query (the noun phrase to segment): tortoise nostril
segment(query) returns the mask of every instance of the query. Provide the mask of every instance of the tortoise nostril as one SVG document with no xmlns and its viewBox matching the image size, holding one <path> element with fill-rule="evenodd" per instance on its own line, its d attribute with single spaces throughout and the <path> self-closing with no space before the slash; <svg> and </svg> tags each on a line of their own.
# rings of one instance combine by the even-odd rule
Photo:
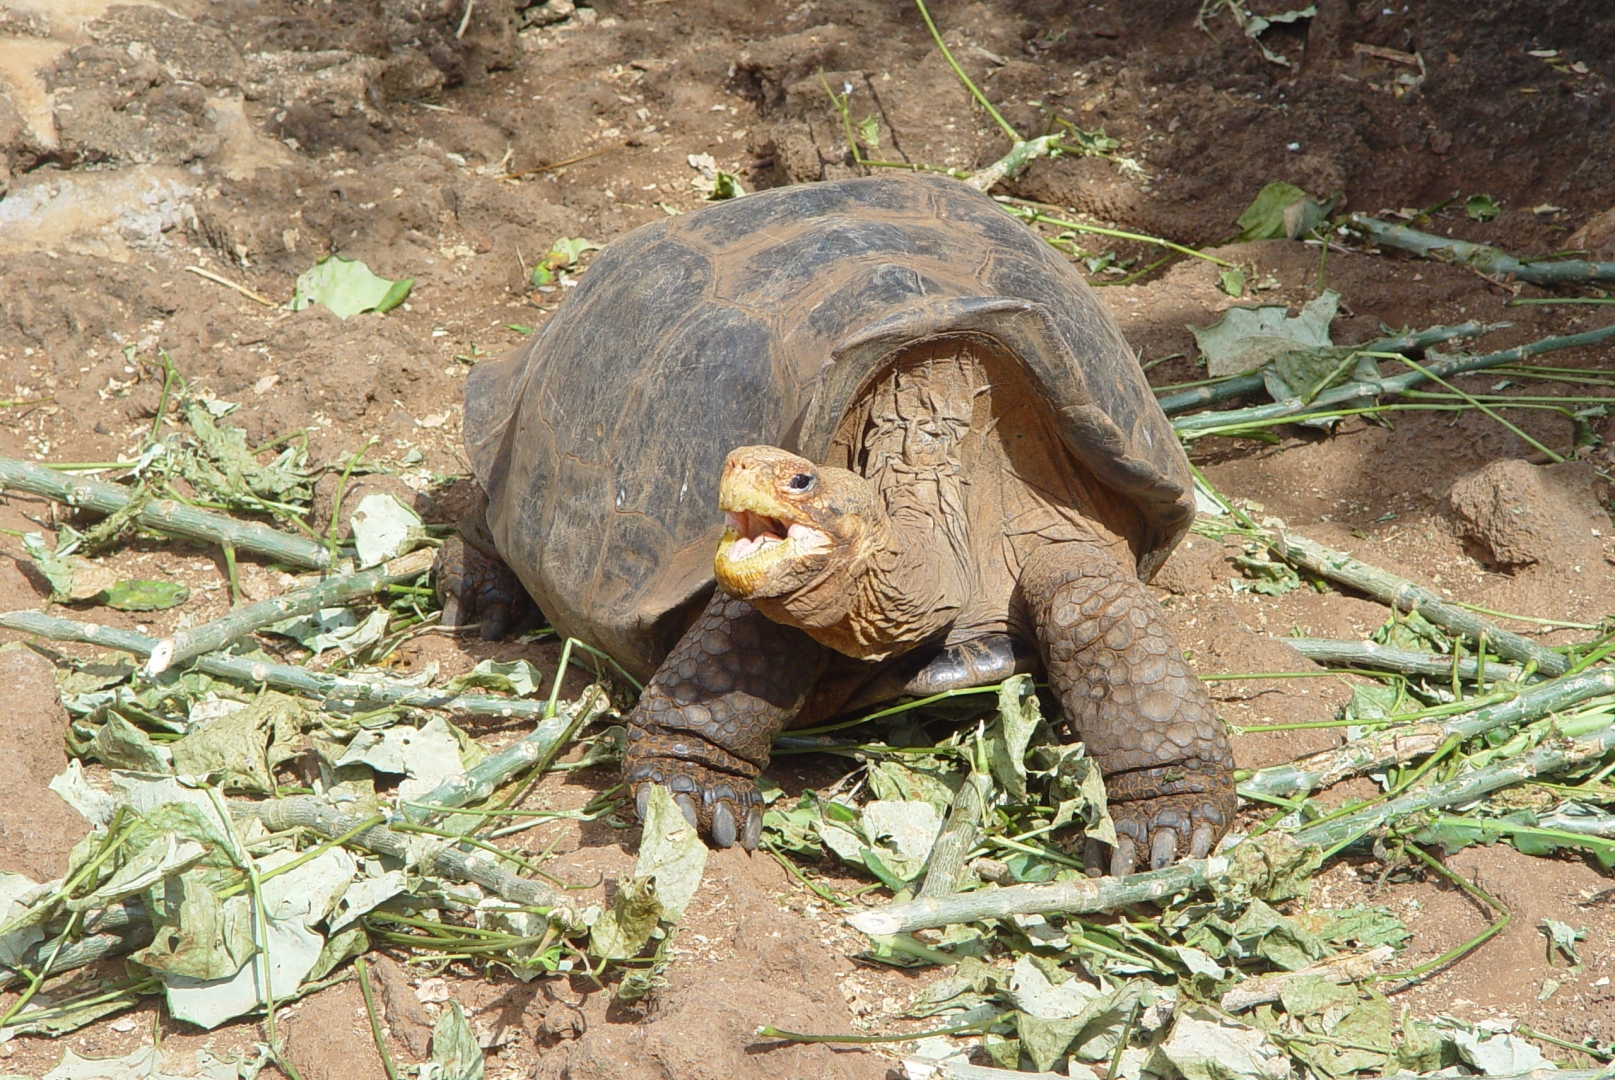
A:
<svg viewBox="0 0 1615 1080">
<path fill-rule="evenodd" d="M 799 473 L 791 478 L 788 485 L 789 490 L 800 493 L 811 490 L 815 482 L 815 478 L 811 474 Z"/>
</svg>

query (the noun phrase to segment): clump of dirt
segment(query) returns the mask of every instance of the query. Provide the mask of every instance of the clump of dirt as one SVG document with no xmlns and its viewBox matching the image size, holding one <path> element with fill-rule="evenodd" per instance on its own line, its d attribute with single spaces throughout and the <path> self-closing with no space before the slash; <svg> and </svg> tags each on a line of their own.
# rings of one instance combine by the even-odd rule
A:
<svg viewBox="0 0 1615 1080">
<path fill-rule="evenodd" d="M 1483 561 L 1507 569 L 1541 563 L 1558 567 L 1601 564 L 1611 523 L 1597 495 L 1607 489 L 1606 481 L 1588 463 L 1574 462 L 1543 468 L 1518 459 L 1494 462 L 1453 484 L 1450 499 L 1463 538 L 1478 545 Z"/>
<path fill-rule="evenodd" d="M 566 294 L 566 281 L 533 287 L 532 267 L 563 236 L 600 242 L 703 204 L 688 157 L 705 153 L 752 188 L 861 174 L 831 95 L 842 98 L 865 156 L 918 167 L 979 168 L 1003 154 L 1008 140 L 962 88 L 912 7 L 840 0 L 631 2 L 401 0 L 319 5 L 290 0 L 173 0 L 165 5 L 0 0 L 0 455 L 58 462 L 122 461 L 158 423 L 162 349 L 192 386 L 230 402 L 253 443 L 305 436 L 314 465 L 340 468 L 363 446 L 376 473 L 352 478 L 343 506 L 374 490 L 415 500 L 430 519 L 463 463 L 459 395 L 467 369 L 522 342 Z M 1610 325 L 1607 307 L 1506 304 L 1560 295 L 1441 264 L 1283 240 L 1231 243 L 1235 219 L 1267 182 L 1285 180 L 1363 211 L 1435 208 L 1420 227 L 1537 256 L 1580 245 L 1608 259 L 1615 190 L 1615 41 L 1599 7 L 1563 0 L 1322 4 L 1314 19 L 1270 28 L 1262 40 L 1290 62 L 1276 65 L 1222 17 L 1197 30 L 1194 6 L 936 1 L 930 8 L 957 60 L 1022 135 L 1065 122 L 1118 139 L 1113 156 L 1046 159 L 995 192 L 1086 223 L 1207 245 L 1245 273 L 1238 297 L 1207 261 L 1186 259 L 1101 295 L 1158 384 L 1200 379 L 1188 323 L 1205 326 L 1234 303 L 1306 303 L 1327 286 L 1342 294 L 1334 341 L 1363 343 L 1389 327 L 1510 322 L 1480 349 Z M 1610 471 L 1615 417 L 1523 408 L 1505 413 L 1534 439 L 1580 462 L 1546 469 L 1520 461 L 1532 447 L 1475 409 L 1285 429 L 1270 443 L 1203 438 L 1190 451 L 1212 484 L 1315 538 L 1465 601 L 1541 620 L 1597 621 L 1615 608 L 1615 585 L 1589 470 Z M 501 1076 L 886 1076 L 889 1055 L 756 1041 L 758 1023 L 809 1031 L 920 1031 L 902 1012 L 932 976 L 863 965 L 866 943 L 771 859 L 716 853 L 662 988 L 630 1008 L 581 978 L 530 985 L 451 966 L 445 990 L 464 1003 Z M 1238 548 L 1192 538 L 1157 579 L 1174 631 L 1202 675 L 1282 675 L 1214 684 L 1242 768 L 1274 763 L 1339 742 L 1333 721 L 1354 677 L 1323 673 L 1282 642 L 1289 635 L 1365 638 L 1386 619 L 1382 606 L 1331 590 L 1254 594 L 1230 560 Z M 1393 1003 L 1607 1041 L 1615 927 L 1598 869 L 1564 855 L 1530 859 L 1502 846 L 1465 850 L 1452 866 L 1520 907 L 1506 935 Z M 58 876 L 83 825 L 44 785 L 62 769 L 62 711 L 45 661 L 14 649 L 0 654 L 15 752 L 0 764 L 0 868 Z M 1317 901 L 1389 903 L 1417 932 L 1406 961 L 1432 958 L 1478 933 L 1486 917 L 1457 890 L 1368 861 L 1325 868 Z M 145 539 L 98 561 L 127 575 L 187 581 L 193 600 L 170 613 L 64 612 L 157 634 L 224 613 L 230 596 L 223 556 L 195 545 Z M 346 984 L 289 1007 L 289 1053 L 305 1075 L 380 1075 L 361 1003 Z M 511 841 L 600 902 L 631 868 L 636 831 L 562 820 Z M 297 275 L 331 252 L 416 283 L 408 304 L 384 316 L 282 310 Z M 423 1061 L 439 1004 L 419 973 L 377 965 L 396 1059 Z M 401 651 L 400 668 L 460 673 L 485 656 L 555 665 L 558 649 L 431 635 Z M 165 1047 L 181 1052 L 205 1039 L 146 1008 L 81 1032 L 85 1053 L 127 1053 L 161 1023 Z M 1142 243 L 1076 232 L 1063 241 L 1100 285 L 1113 286 L 1161 254 Z M 1608 348 L 1554 354 L 1565 378 L 1494 392 L 1598 396 Z M 49 591 L 12 538 L 0 542 L 0 609 L 41 608 Z M 1584 971 L 1550 967 L 1536 923 L 1543 914 L 1588 928 Z M 544 780 L 532 797 L 575 810 L 617 778 L 588 769 Z M 770 771 L 789 793 L 835 781 L 842 760 L 795 756 Z M 0 528 L 52 534 L 67 512 L 8 493 Z M 54 1042 L 24 1038 L 0 1045 L 6 1070 L 40 1076 L 60 1057 Z M 278 569 L 243 558 L 240 584 L 251 599 L 285 587 Z M 1503 209 L 1494 221 L 1472 219 L 1453 195 L 1489 194 Z M 263 1036 L 244 1022 L 205 1037 L 244 1051 Z M 337 478 L 323 476 L 312 526 L 326 529 Z M 1569 631 L 1508 622 L 1554 645 Z M 865 886 L 817 868 L 841 892 Z"/>
</svg>

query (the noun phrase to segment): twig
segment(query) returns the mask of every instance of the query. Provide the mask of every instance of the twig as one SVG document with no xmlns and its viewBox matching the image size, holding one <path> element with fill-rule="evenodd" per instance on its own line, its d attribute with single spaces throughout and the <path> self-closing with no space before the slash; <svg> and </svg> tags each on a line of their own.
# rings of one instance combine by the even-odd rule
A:
<svg viewBox="0 0 1615 1080">
<path fill-rule="evenodd" d="M 1615 262 L 1599 262 L 1577 259 L 1568 259 L 1538 262 L 1525 261 L 1494 247 L 1431 234 L 1354 213 L 1350 219 L 1351 226 L 1376 243 L 1406 251 L 1430 259 L 1472 267 L 1483 274 L 1498 277 L 1511 274 L 1520 280 L 1541 286 L 1615 280 Z"/>
<path fill-rule="evenodd" d="M 186 270 L 204 279 L 229 288 L 246 297 L 267 307 L 275 308 L 280 306 L 277 302 L 265 297 L 251 289 L 198 266 L 186 266 Z"/>
<path fill-rule="evenodd" d="M 1374 642 L 1308 638 L 1279 638 L 1284 643 L 1319 664 L 1377 669 L 1407 674 L 1443 678 L 1450 677 L 1454 670 L 1455 658 L 1391 648 Z M 1485 665 L 1484 673 L 1489 680 L 1516 681 L 1521 678 L 1522 670 L 1514 665 L 1494 663 Z M 1458 678 L 1468 681 L 1478 680 L 1482 673 L 1482 666 L 1476 658 L 1460 658 L 1455 661 Z"/>
<path fill-rule="evenodd" d="M 628 140 L 624 139 L 619 141 L 576 156 L 559 161 L 511 173 L 507 173 L 500 179 L 516 179 L 558 169 L 605 154 L 628 145 Z"/>
<path fill-rule="evenodd" d="M 993 163 L 973 173 L 964 180 L 965 184 L 984 193 L 1003 180 L 1015 178 L 1034 161 L 1040 158 L 1059 156 L 1065 148 L 1060 135 L 1047 135 L 1029 140 L 1017 140 L 1008 153 Z"/>
<path fill-rule="evenodd" d="M 1430 590 L 1301 536 L 1281 532 L 1275 537 L 1263 539 L 1274 553 L 1300 568 L 1358 590 L 1402 613 L 1416 611 L 1427 620 L 1478 643 L 1482 638 L 1500 656 L 1523 663 L 1534 663 L 1537 670 L 1551 677 L 1562 675 L 1570 668 L 1566 658 L 1458 607 L 1447 604 Z"/>
<path fill-rule="evenodd" d="M 1568 706 L 1604 695 L 1615 694 L 1615 672 L 1605 670 L 1560 679 L 1530 687 L 1513 699 L 1441 720 L 1409 724 L 1366 735 L 1340 747 L 1316 753 L 1286 764 L 1259 770 L 1239 786 L 1243 793 L 1276 797 L 1294 797 L 1323 789 L 1349 777 L 1365 775 L 1434 751 L 1450 738 L 1468 739 L 1483 733 L 1531 722 Z"/>
<path fill-rule="evenodd" d="M 1223 855 L 1203 860 L 1189 860 L 1167 868 L 1120 877 L 1021 885 L 914 900 L 856 913 L 845 920 L 855 929 L 874 937 L 1020 914 L 1090 913 L 1163 898 L 1204 887 L 1210 878 L 1226 872 L 1229 860 Z M 1417 789 L 1358 811 L 1298 829 L 1292 836 L 1297 843 L 1333 847 L 1350 843 L 1389 822 L 1421 811 L 1466 802 L 1505 787 L 1601 758 L 1615 747 L 1615 726 L 1575 740 L 1555 740 L 1492 766 L 1451 781 Z"/>
<path fill-rule="evenodd" d="M 1169 416 L 1203 406 L 1214 405 L 1265 388 L 1264 373 L 1256 372 L 1227 379 L 1214 384 L 1163 396 L 1157 402 Z M 1407 351 L 1421 351 L 1431 345 L 1456 338 L 1477 337 L 1510 325 L 1506 323 L 1488 324 L 1470 321 L 1454 326 L 1438 326 L 1405 335 L 1378 339 L 1360 346 L 1359 351 L 1397 353 Z"/>
<path fill-rule="evenodd" d="M 324 544 L 289 535 L 257 523 L 243 522 L 164 499 L 150 501 L 134 518 L 139 526 L 165 534 L 215 543 L 230 542 L 237 550 L 255 552 L 298 567 L 324 569 L 332 563 Z M 133 495 L 125 488 L 95 480 L 64 477 L 49 468 L 14 459 L 0 458 L 0 488 L 26 492 L 102 514 L 113 514 L 129 505 Z"/>
<path fill-rule="evenodd" d="M 145 675 L 149 678 L 204 653 L 215 651 L 265 626 L 384 591 L 391 585 L 409 583 L 431 570 L 435 552 L 429 549 L 409 553 L 375 569 L 331 577 L 314 586 L 290 592 L 276 598 L 238 607 L 222 617 L 159 640 L 145 667 Z"/>
<path fill-rule="evenodd" d="M 1293 401 L 1219 412 L 1198 413 L 1173 419 L 1171 424 L 1183 439 L 1193 438 L 1201 435 L 1234 432 L 1243 428 L 1268 425 L 1304 415 L 1328 412 L 1334 406 L 1380 395 L 1398 394 L 1426 380 L 1425 374 L 1413 371 L 1398 376 L 1348 382 L 1325 391 L 1309 402 Z M 1601 344 L 1615 335 L 1615 325 L 1571 335 L 1553 336 L 1509 349 L 1477 356 L 1458 356 L 1424 364 L 1425 371 L 1440 376 L 1452 376 L 1516 362 L 1543 352 Z"/>
</svg>

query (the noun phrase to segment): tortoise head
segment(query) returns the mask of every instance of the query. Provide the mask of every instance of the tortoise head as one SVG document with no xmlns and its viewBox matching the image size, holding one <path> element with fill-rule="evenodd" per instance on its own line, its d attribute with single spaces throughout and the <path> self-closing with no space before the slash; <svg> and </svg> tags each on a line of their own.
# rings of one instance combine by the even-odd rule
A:
<svg viewBox="0 0 1615 1080">
<path fill-rule="evenodd" d="M 726 515 L 726 528 L 715 558 L 716 578 L 726 593 L 745 600 L 787 598 L 804 593 L 816 594 L 809 607 L 822 608 L 821 617 L 838 617 L 846 610 L 846 600 L 837 595 L 846 590 L 876 542 L 877 519 L 883 518 L 873 487 L 862 477 L 843 469 L 822 466 L 775 447 L 752 446 L 738 448 L 728 455 L 719 485 L 719 505 Z"/>
</svg>

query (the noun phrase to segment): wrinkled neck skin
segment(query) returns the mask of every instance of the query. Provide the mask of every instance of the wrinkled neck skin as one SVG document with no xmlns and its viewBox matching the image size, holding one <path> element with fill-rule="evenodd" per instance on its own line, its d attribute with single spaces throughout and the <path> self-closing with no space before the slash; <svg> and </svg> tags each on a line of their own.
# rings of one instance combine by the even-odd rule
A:
<svg viewBox="0 0 1615 1080">
<path fill-rule="evenodd" d="M 959 483 L 951 466 L 942 471 L 905 469 L 897 462 L 890 476 L 872 476 L 867 480 L 878 492 L 860 516 L 862 527 L 847 557 L 828 560 L 811 576 L 783 595 L 751 597 L 750 602 L 772 620 L 800 627 L 819 642 L 848 656 L 882 661 L 942 634 L 957 617 L 969 596 L 968 539 Z"/>
</svg>

